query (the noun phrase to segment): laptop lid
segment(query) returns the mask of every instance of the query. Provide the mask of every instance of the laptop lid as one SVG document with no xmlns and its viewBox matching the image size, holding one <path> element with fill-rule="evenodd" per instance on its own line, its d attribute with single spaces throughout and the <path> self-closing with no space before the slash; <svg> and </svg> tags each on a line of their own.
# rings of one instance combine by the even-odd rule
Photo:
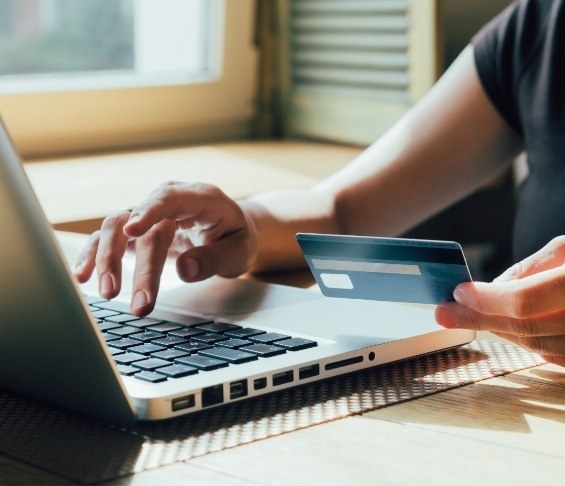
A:
<svg viewBox="0 0 565 486">
<path fill-rule="evenodd" d="M 123 423 L 133 422 L 135 416 L 132 402 L 126 394 L 122 383 L 111 365 L 109 356 L 87 313 L 75 282 L 66 265 L 54 236 L 22 166 L 18 155 L 3 124 L 0 120 L 0 225 L 2 235 L 0 245 L 0 387 L 108 420 Z"/>
</svg>

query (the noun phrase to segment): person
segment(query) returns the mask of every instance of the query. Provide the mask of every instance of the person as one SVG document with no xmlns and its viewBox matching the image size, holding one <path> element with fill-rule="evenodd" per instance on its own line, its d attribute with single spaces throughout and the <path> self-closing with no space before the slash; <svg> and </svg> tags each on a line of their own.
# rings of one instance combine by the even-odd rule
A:
<svg viewBox="0 0 565 486">
<path fill-rule="evenodd" d="M 75 273 L 80 283 L 88 280 L 96 268 L 101 296 L 110 299 L 117 295 L 121 286 L 121 260 L 128 248 L 136 252 L 131 311 L 140 316 L 152 311 L 158 291 L 160 276 L 167 258 L 175 258 L 178 275 L 186 282 L 195 282 L 216 275 L 233 278 L 246 272 L 303 267 L 305 263 L 294 238 L 297 232 L 390 236 L 398 235 L 478 188 L 502 170 L 507 169 L 518 154 L 526 152 L 530 174 L 519 188 L 514 234 L 514 253 L 518 262 L 493 281 L 461 283 L 454 291 L 454 301 L 440 304 L 435 311 L 437 323 L 447 328 L 487 330 L 540 354 L 548 361 L 565 366 L 565 111 L 565 69 L 560 48 L 565 44 L 565 0 L 518 0 L 485 26 L 472 40 L 429 93 L 396 124 L 349 165 L 311 188 L 268 192 L 238 203 L 228 197 L 217 187 L 200 183 L 166 182 L 132 210 L 119 210 L 108 216 L 81 253 Z"/>
</svg>

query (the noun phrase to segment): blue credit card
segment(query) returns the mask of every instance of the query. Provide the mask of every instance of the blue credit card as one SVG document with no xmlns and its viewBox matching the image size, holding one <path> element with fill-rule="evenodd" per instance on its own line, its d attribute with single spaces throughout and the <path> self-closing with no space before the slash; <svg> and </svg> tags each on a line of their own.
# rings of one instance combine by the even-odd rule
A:
<svg viewBox="0 0 565 486">
<path fill-rule="evenodd" d="M 425 240 L 298 233 L 297 239 L 309 266 L 323 294 L 332 297 L 413 303 L 438 304 L 445 301 L 453 300 L 453 290 L 460 283 L 472 280 L 461 246 L 457 242 Z"/>
</svg>

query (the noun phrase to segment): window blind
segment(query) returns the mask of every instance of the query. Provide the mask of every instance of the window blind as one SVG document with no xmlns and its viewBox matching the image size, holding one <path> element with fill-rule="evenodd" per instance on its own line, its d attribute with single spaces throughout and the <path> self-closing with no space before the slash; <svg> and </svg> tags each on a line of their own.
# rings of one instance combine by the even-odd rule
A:
<svg viewBox="0 0 565 486">
<path fill-rule="evenodd" d="M 286 122 L 287 134 L 366 144 L 374 140 L 402 115 L 433 83 L 437 76 L 436 2 L 429 0 L 290 0 L 288 15 L 288 51 L 289 63 Z"/>
</svg>

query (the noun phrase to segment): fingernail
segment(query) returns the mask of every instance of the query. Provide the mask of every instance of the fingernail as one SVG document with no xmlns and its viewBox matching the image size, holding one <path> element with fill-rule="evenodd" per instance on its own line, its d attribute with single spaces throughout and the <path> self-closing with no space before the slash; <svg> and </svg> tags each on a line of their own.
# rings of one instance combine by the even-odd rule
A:
<svg viewBox="0 0 565 486">
<path fill-rule="evenodd" d="M 185 266 L 187 279 L 191 279 L 197 276 L 197 275 L 199 271 L 199 266 L 197 261 L 193 258 L 187 258 Z"/>
<path fill-rule="evenodd" d="M 133 214 L 132 212 L 128 220 L 127 224 L 134 223 L 140 220 L 141 218 L 141 214 L 134 212 Z"/>
<path fill-rule="evenodd" d="M 134 297 L 132 304 L 132 309 L 135 309 L 145 307 L 149 302 L 147 294 L 144 291 L 141 290 L 137 291 Z"/>
<path fill-rule="evenodd" d="M 101 277 L 100 282 L 100 293 L 104 296 L 113 292 L 114 288 L 114 284 L 112 276 L 108 273 L 106 273 Z"/>
<path fill-rule="evenodd" d="M 459 326 L 459 322 L 456 314 L 450 309 L 448 305 L 439 305 L 436 309 L 435 314 L 436 322 L 440 325 L 444 327 L 451 328 L 455 328 Z"/>
<path fill-rule="evenodd" d="M 456 302 L 463 305 L 468 306 L 469 302 L 469 300 L 467 294 L 460 287 L 456 287 L 454 291 L 453 296 Z"/>
</svg>

